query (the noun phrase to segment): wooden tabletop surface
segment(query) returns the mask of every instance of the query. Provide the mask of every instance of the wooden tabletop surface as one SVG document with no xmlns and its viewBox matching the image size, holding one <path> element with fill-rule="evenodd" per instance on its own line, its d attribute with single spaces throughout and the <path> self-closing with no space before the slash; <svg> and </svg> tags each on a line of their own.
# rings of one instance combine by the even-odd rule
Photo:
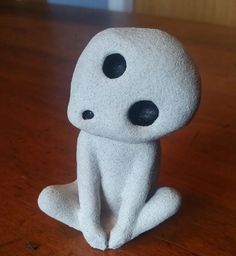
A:
<svg viewBox="0 0 236 256">
<path fill-rule="evenodd" d="M 236 250 L 236 129 L 236 29 L 219 26 L 145 16 L 139 16 L 67 7 L 25 3 L 21 1 L 12 2 L 0 5 L 0 183 L 0 255 L 7 256 L 39 255 L 44 256 L 59 255 L 82 256 L 100 255 L 119 256 L 161 256 L 165 255 L 178 256 L 236 256 Z M 80 233 L 50 218 L 40 211 L 37 205 L 38 194 L 46 185 L 68 183 L 76 178 L 75 149 L 78 132 L 67 120 L 66 111 L 69 96 L 71 75 L 77 59 L 89 40 L 96 32 L 111 26 L 131 26 L 160 28 L 176 36 L 186 47 L 199 67 L 202 79 L 202 101 L 197 115 L 189 126 L 162 139 L 163 151 L 160 179 L 160 184 L 173 186 L 182 194 L 183 203 L 179 213 L 156 228 L 142 235 L 118 250 L 110 250 L 103 252 L 90 248 Z"/>
</svg>

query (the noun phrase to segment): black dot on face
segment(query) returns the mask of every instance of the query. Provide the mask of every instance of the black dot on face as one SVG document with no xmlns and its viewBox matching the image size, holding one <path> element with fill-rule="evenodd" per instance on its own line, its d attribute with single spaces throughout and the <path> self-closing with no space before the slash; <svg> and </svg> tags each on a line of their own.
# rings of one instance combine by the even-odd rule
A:
<svg viewBox="0 0 236 256">
<path fill-rule="evenodd" d="M 85 120 L 92 119 L 94 117 L 94 113 L 93 112 L 89 110 L 85 110 L 82 114 L 82 118 Z"/>
<path fill-rule="evenodd" d="M 128 112 L 128 117 L 132 124 L 142 126 L 148 126 L 154 123 L 154 122 L 158 117 L 159 113 L 159 109 L 157 107 L 152 101 L 143 100 L 135 103 L 131 106 Z"/>
<path fill-rule="evenodd" d="M 116 53 L 109 55 L 105 58 L 102 69 L 104 73 L 108 78 L 113 79 L 120 77 L 125 71 L 126 69 L 126 61 L 124 57 L 120 54 L 119 53 Z"/>
</svg>

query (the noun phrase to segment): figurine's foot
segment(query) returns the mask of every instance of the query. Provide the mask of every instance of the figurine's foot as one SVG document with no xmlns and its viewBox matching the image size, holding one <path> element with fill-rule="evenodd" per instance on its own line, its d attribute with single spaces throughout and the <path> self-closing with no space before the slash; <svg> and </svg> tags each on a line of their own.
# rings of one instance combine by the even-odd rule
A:
<svg viewBox="0 0 236 256">
<path fill-rule="evenodd" d="M 41 210 L 45 212 L 46 214 L 59 221 L 65 223 L 65 224 L 78 230 L 80 230 L 79 225 L 78 215 L 79 207 L 79 199 L 77 187 L 77 182 L 75 182 L 63 185 L 55 185 L 46 187 L 40 194 L 38 200 L 38 204 Z"/>
<path fill-rule="evenodd" d="M 131 235 L 131 234 L 117 225 L 110 233 L 109 246 L 110 249 L 115 249 L 120 247 L 126 243 L 140 234 L 153 228 L 158 225 L 162 222 L 176 213 L 180 205 L 180 197 L 178 193 L 174 189 L 166 187 L 164 187 L 157 190 L 155 194 L 148 200 L 142 209 L 139 215 Z"/>
<path fill-rule="evenodd" d="M 164 221 L 176 213 L 180 205 L 181 200 L 179 195 L 177 191 L 176 191 L 172 188 L 167 187 L 163 187 L 159 189 L 156 192 L 149 200 L 144 206 L 139 215 L 134 229 L 133 232 L 132 239 L 140 234 L 149 230 L 160 224 L 160 223 Z"/>
</svg>

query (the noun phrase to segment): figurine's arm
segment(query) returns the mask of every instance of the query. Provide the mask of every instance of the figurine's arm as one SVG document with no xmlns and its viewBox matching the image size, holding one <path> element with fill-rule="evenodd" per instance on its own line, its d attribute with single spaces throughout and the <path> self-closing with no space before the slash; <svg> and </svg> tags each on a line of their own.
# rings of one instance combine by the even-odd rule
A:
<svg viewBox="0 0 236 256">
<path fill-rule="evenodd" d="M 109 244 L 109 248 L 118 248 L 127 241 L 131 239 L 132 234 L 134 226 L 140 211 L 144 205 L 150 190 L 153 175 L 153 171 L 155 171 L 155 163 L 156 147 L 150 147 L 143 151 L 138 151 L 136 161 L 134 162 L 132 170 L 126 182 L 122 195 L 122 201 L 118 216 L 117 222 L 110 234 Z"/>
<path fill-rule="evenodd" d="M 82 131 L 78 139 L 77 150 L 77 158 L 78 180 L 79 201 L 80 205 L 79 214 L 79 218 L 80 228 L 85 238 L 91 246 L 97 248 L 101 249 L 105 249 L 107 245 L 107 241 L 106 236 L 100 224 L 100 214 L 101 210 L 100 193 L 100 175 L 99 170 L 97 164 L 96 156 L 90 143 L 88 137 L 89 136 Z"/>
</svg>

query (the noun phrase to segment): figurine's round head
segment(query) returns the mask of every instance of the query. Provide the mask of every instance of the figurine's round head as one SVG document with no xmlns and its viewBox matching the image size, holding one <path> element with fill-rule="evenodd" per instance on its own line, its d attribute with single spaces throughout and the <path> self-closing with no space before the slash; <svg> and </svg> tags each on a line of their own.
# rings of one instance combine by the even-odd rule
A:
<svg viewBox="0 0 236 256">
<path fill-rule="evenodd" d="M 132 143 L 137 143 L 154 140 L 174 131 L 188 123 L 198 106 L 200 90 L 200 79 L 192 60 L 178 41 L 166 33 L 155 29 L 131 28 L 111 28 L 103 31 L 94 36 L 80 56 L 73 75 L 70 99 L 68 109 L 68 117 L 73 125 L 91 134 L 116 140 Z"/>
</svg>

